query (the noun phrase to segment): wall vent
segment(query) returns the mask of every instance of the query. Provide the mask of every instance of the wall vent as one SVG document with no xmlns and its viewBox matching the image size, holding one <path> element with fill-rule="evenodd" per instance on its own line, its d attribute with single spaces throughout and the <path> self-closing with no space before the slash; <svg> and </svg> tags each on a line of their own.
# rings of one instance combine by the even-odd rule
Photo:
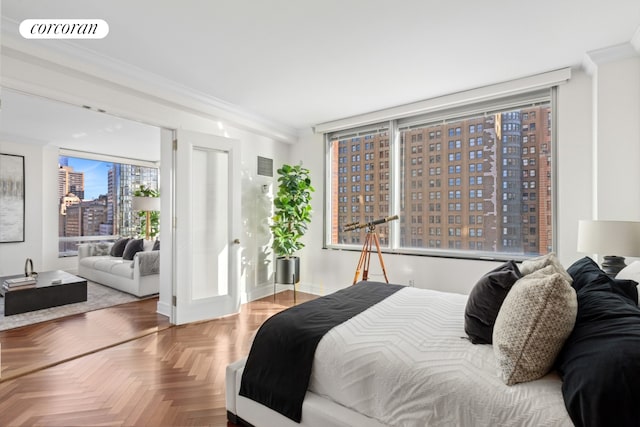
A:
<svg viewBox="0 0 640 427">
<path fill-rule="evenodd" d="M 273 177 L 273 159 L 257 156 L 257 174 L 262 176 Z"/>
</svg>

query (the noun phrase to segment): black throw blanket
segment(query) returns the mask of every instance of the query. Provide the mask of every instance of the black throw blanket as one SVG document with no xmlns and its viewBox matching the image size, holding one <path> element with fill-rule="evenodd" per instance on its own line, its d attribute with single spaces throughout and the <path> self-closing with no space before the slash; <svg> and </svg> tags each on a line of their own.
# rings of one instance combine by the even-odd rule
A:
<svg viewBox="0 0 640 427">
<path fill-rule="evenodd" d="M 255 338 L 244 369 L 239 394 L 262 404 L 299 423 L 302 415 L 302 404 L 308 387 L 315 351 L 320 340 L 330 329 L 346 321 L 404 287 L 404 286 L 375 282 L 362 282 L 331 294 L 293 307 L 271 317 L 260 328 Z"/>
</svg>

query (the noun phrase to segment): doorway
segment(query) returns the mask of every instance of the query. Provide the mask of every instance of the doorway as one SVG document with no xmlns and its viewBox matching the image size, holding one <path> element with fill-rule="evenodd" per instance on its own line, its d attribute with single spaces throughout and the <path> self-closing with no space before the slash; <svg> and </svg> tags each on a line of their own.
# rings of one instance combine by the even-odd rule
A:
<svg viewBox="0 0 640 427">
<path fill-rule="evenodd" d="M 215 228 L 206 229 L 205 237 L 191 233 L 182 240 L 181 233 L 186 227 L 174 227 L 184 219 L 185 223 L 203 224 L 207 206 L 226 204 L 220 202 L 222 186 L 213 186 L 215 193 L 204 192 L 204 196 L 214 195 L 213 199 L 203 199 L 204 205 L 198 205 L 200 217 L 186 217 L 191 212 L 180 212 L 181 198 L 175 194 L 174 188 L 194 186 L 194 176 L 188 173 L 198 170 L 205 175 L 208 182 L 220 177 L 221 165 L 226 162 L 230 165 L 227 172 L 239 173 L 239 167 L 232 167 L 234 161 L 239 161 L 239 145 L 225 148 L 226 138 L 213 137 L 213 143 L 199 140 L 192 144 L 192 152 L 187 155 L 196 163 L 182 166 L 174 162 L 173 153 L 175 131 L 114 116 L 88 107 L 82 107 L 3 88 L 0 133 L 0 141 L 14 141 L 13 144 L 24 144 L 26 151 L 39 153 L 41 163 L 46 166 L 41 173 L 55 173 L 55 166 L 50 164 L 60 148 L 89 152 L 99 155 L 125 157 L 158 162 L 161 170 L 161 186 L 162 197 L 160 238 L 163 243 L 161 253 L 161 273 L 158 312 L 167 316 L 176 324 L 179 311 L 173 309 L 175 303 L 191 301 L 202 307 L 211 304 L 212 310 L 201 309 L 199 317 L 184 317 L 181 323 L 214 317 L 216 313 L 228 312 L 238 306 L 237 275 L 234 265 L 239 264 L 233 242 L 236 237 L 228 241 L 226 246 L 217 241 L 218 249 L 226 247 L 226 254 L 219 259 L 218 266 L 225 264 L 226 283 L 219 274 L 214 281 L 206 284 L 178 279 L 187 266 L 176 254 L 177 242 L 188 241 L 210 252 L 207 242 L 221 238 L 211 234 Z M 42 235 L 28 241 L 21 250 L 30 255 L 36 252 L 42 254 L 38 261 L 41 269 L 55 269 L 74 270 L 77 265 L 72 258 L 60 259 L 57 253 L 58 232 L 55 211 L 57 190 L 53 180 L 43 179 L 44 175 L 31 178 L 42 183 L 41 196 L 30 209 L 38 211 L 38 216 L 43 218 Z M 225 228 L 238 235 L 239 203 L 230 203 L 237 211 L 229 211 L 223 219 L 218 210 L 215 217 L 230 221 Z M 226 198 L 239 193 L 239 180 L 228 180 Z M 190 259 L 198 261 L 195 265 L 209 264 L 205 259 L 211 253 L 203 252 Z M 184 297 L 178 296 L 183 286 L 190 292 Z M 195 268 L 191 265 L 192 277 L 197 278 Z M 28 256 L 18 251 L 16 259 Z M 230 182 L 235 182 L 238 188 L 228 187 Z M 180 173 L 183 166 L 186 173 Z"/>
</svg>

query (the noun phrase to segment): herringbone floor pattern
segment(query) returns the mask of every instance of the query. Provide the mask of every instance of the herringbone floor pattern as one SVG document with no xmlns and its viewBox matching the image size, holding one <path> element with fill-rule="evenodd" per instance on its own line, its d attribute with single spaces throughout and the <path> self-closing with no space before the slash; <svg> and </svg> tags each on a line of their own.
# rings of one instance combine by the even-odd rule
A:
<svg viewBox="0 0 640 427">
<path fill-rule="evenodd" d="M 0 426 L 227 426 L 224 388 L 225 366 L 247 354 L 253 334 L 268 317 L 293 304 L 293 292 L 287 291 L 277 295 L 276 301 L 271 297 L 245 304 L 239 314 L 211 321 L 169 328 L 164 317 L 155 314 L 155 299 L 152 308 L 144 302 L 128 304 L 122 309 L 104 313 L 99 318 L 79 322 L 71 318 L 0 333 L 2 344 L 2 381 L 0 385 Z M 298 293 L 298 303 L 315 297 Z M 152 317 L 156 317 L 156 326 L 150 325 Z M 24 366 L 20 367 L 19 359 L 24 359 Z M 108 335 L 109 339 L 99 338 Z"/>
</svg>

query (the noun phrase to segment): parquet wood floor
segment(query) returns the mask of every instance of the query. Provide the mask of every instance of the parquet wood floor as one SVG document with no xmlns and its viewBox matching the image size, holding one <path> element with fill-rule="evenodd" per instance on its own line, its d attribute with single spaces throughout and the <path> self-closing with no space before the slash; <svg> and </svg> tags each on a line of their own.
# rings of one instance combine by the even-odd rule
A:
<svg viewBox="0 0 640 427">
<path fill-rule="evenodd" d="M 153 333 L 171 326 L 167 318 L 156 313 L 157 297 L 140 301 L 66 317 L 23 327 L 0 332 L 0 343 L 1 347 L 0 382 L 8 380 L 49 366 L 53 366 L 66 360 L 103 349 L 118 343 Z"/>
<path fill-rule="evenodd" d="M 293 291 L 285 291 L 277 295 L 243 305 L 240 313 L 215 320 L 174 327 L 169 326 L 165 318 L 155 314 L 155 300 L 138 302 L 99 311 L 81 318 L 67 318 L 0 333 L 2 348 L 2 376 L 0 384 L 0 426 L 233 426 L 226 421 L 224 385 L 226 365 L 248 353 L 252 336 L 260 325 L 270 316 L 293 304 Z M 315 298 L 315 296 L 298 292 L 297 303 Z"/>
</svg>

